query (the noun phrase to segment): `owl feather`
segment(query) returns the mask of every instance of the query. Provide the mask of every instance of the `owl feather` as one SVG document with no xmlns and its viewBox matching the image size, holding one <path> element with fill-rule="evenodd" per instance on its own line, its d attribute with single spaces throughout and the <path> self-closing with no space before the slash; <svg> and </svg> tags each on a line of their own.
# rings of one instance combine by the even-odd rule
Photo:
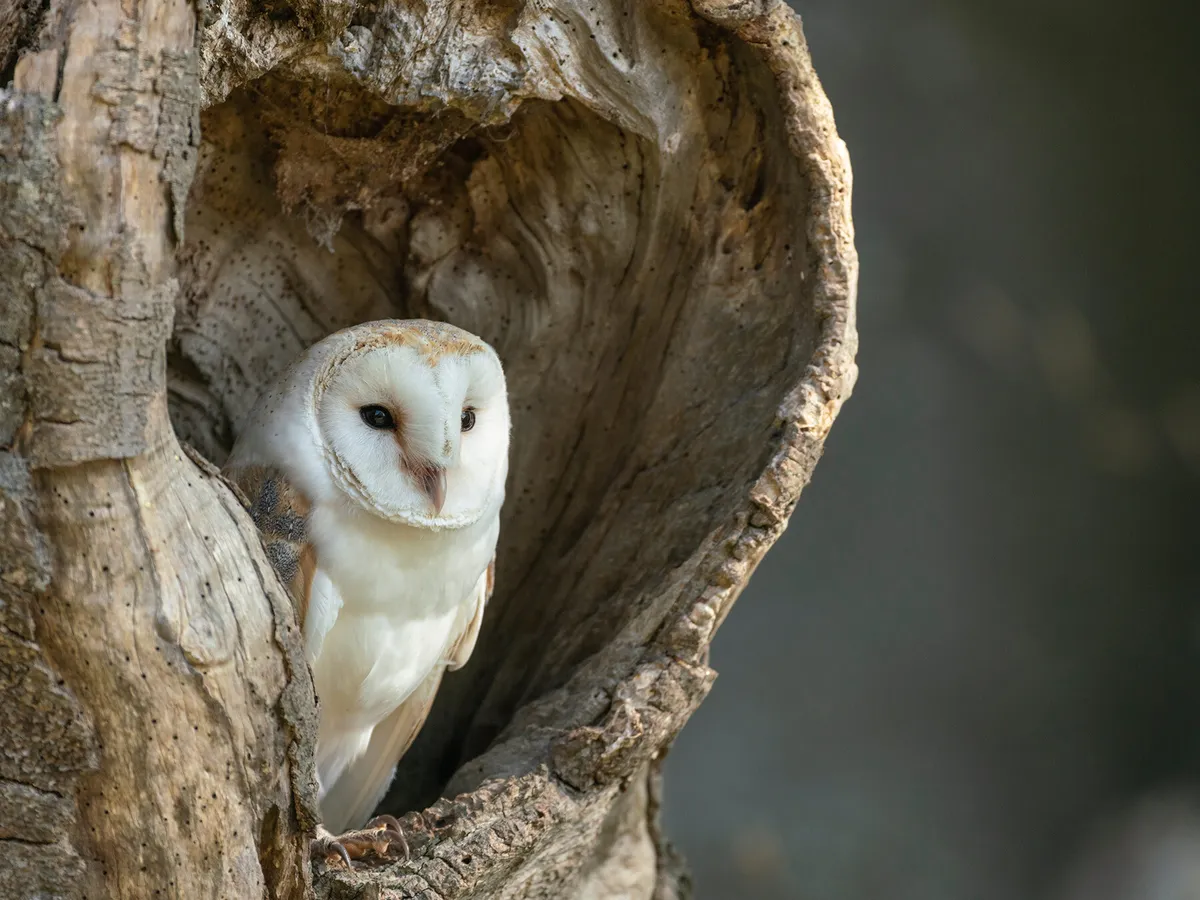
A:
<svg viewBox="0 0 1200 900">
<path fill-rule="evenodd" d="M 502 369 L 494 351 L 477 337 L 442 323 L 389 321 L 348 328 L 313 346 L 263 394 L 242 430 L 223 474 L 243 493 L 271 565 L 288 588 L 300 621 L 321 707 L 317 755 L 321 815 L 327 825 L 338 830 L 361 823 L 384 796 L 398 763 L 426 720 L 445 671 L 465 666 L 475 648 L 495 579 L 495 551 L 507 464 L 509 417 Z"/>
</svg>

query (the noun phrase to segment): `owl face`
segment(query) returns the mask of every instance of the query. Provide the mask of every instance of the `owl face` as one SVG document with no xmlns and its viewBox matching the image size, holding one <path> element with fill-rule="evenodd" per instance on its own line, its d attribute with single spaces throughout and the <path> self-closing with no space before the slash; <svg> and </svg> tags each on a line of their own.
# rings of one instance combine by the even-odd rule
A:
<svg viewBox="0 0 1200 900">
<path fill-rule="evenodd" d="M 387 322 L 331 359 L 316 381 L 315 410 L 317 424 L 336 485 L 352 500 L 384 519 L 434 529 L 466 527 L 500 504 L 506 475 L 510 424 L 503 370 L 496 354 L 485 342 L 459 329 L 441 323 Z"/>
</svg>

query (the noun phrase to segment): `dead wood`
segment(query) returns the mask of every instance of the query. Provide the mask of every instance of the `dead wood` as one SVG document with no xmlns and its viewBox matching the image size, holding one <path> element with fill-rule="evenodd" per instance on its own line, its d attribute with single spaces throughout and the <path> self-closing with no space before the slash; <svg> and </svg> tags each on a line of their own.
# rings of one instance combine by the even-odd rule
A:
<svg viewBox="0 0 1200 900">
<path fill-rule="evenodd" d="M 783 529 L 855 377 L 855 277 L 849 165 L 793 12 L 770 0 L 629 3 L 355 0 L 223 0 L 197 14 L 184 0 L 97 0 L 0 11 L 0 49 L 18 61 L 0 108 L 0 666 L 7 689 L 0 711 L 0 895 L 62 896 L 311 897 L 303 836 L 311 826 L 313 693 L 289 605 L 236 498 L 216 473 L 261 385 L 304 347 L 340 326 L 386 316 L 446 318 L 490 340 L 506 363 L 514 414 L 514 447 L 495 598 L 471 665 L 450 677 L 383 807 L 406 815 L 414 857 L 402 864 L 315 879 L 321 898 L 682 898 L 687 878 L 658 830 L 658 760 L 713 683 L 706 647 L 759 560 Z"/>
</svg>

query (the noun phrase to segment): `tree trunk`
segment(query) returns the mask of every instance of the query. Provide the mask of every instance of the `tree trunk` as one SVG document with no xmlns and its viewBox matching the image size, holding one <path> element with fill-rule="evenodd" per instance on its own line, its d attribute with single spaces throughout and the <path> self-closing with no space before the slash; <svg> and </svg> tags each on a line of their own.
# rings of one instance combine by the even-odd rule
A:
<svg viewBox="0 0 1200 900">
<path fill-rule="evenodd" d="M 706 647 L 759 560 L 782 530 L 854 379 L 856 262 L 849 209 L 850 169 L 793 13 L 773 0 L 660 0 L 644 3 L 497 0 L 221 0 L 197 12 L 186 0 L 55 0 L 0 9 L 0 49 L 13 83 L 0 100 L 0 656 L 0 895 L 49 897 L 614 898 L 685 897 L 686 876 L 658 830 L 659 759 L 713 682 Z M 309 344 L 343 325 L 390 316 L 448 319 L 488 339 L 506 362 L 515 438 L 494 598 L 472 663 L 448 678 L 382 809 L 405 816 L 413 854 L 406 863 L 312 876 L 305 851 L 313 816 L 315 700 L 293 613 L 244 511 L 217 471 L 261 385 Z"/>
</svg>

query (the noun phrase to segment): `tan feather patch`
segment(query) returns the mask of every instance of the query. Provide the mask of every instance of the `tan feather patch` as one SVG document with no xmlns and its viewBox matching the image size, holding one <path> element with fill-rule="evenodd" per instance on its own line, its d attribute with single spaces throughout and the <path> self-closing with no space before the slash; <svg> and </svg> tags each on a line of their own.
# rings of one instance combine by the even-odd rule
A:
<svg viewBox="0 0 1200 900">
<path fill-rule="evenodd" d="M 379 333 L 364 336 L 354 343 L 348 355 L 389 346 L 406 346 L 418 351 L 429 365 L 434 365 L 446 356 L 468 356 L 487 351 L 487 346 L 482 341 L 465 331 L 449 324 L 422 320 L 407 320 L 382 326 Z"/>
<path fill-rule="evenodd" d="M 264 466 L 247 466 L 228 469 L 223 474 L 240 488 L 249 502 L 247 509 L 259 531 L 267 557 L 281 581 L 288 585 L 302 626 L 306 616 L 312 580 L 317 567 L 316 551 L 308 539 L 307 520 L 312 507 L 310 501 L 286 479 L 278 469 Z"/>
</svg>

